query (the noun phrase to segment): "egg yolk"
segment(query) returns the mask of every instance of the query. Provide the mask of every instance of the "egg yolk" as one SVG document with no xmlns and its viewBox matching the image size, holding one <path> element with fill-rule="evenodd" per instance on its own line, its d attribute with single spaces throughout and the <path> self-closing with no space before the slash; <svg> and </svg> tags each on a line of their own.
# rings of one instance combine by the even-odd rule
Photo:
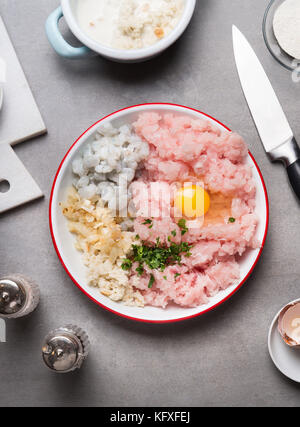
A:
<svg viewBox="0 0 300 427">
<path fill-rule="evenodd" d="M 186 217 L 192 219 L 204 216 L 208 211 L 210 207 L 210 197 L 207 191 L 199 185 L 194 185 L 180 188 L 176 194 L 174 204 L 176 209 Z"/>
</svg>

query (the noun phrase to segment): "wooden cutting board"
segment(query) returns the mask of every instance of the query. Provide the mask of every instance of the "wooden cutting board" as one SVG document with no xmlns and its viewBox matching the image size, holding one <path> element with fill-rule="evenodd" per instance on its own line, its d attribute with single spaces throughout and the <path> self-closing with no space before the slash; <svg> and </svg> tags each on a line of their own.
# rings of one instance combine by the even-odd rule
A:
<svg viewBox="0 0 300 427">
<path fill-rule="evenodd" d="M 0 213 L 43 196 L 42 192 L 22 163 L 15 154 L 11 146 L 46 132 L 46 128 L 23 71 L 1 17 L 0 18 L 0 56 L 6 66 L 5 81 L 3 85 L 3 104 L 0 113 L 0 181 L 8 181 L 10 185 L 9 191 L 5 192 L 1 192 L 1 183 L 0 186 Z"/>
</svg>

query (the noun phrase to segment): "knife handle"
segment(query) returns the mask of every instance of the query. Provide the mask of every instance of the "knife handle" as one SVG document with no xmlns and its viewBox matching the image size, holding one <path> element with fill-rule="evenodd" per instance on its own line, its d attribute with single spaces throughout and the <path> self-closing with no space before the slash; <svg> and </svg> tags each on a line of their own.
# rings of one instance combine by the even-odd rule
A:
<svg viewBox="0 0 300 427">
<path fill-rule="evenodd" d="M 269 157 L 271 161 L 281 161 L 285 166 L 287 170 L 288 175 L 292 188 L 300 201 L 300 149 L 295 138 L 292 137 L 284 143 L 274 149 L 268 153 Z"/>
<path fill-rule="evenodd" d="M 287 167 L 287 171 L 289 179 L 293 189 L 299 200 L 300 200 L 300 159 L 298 159 L 298 160 Z"/>
</svg>

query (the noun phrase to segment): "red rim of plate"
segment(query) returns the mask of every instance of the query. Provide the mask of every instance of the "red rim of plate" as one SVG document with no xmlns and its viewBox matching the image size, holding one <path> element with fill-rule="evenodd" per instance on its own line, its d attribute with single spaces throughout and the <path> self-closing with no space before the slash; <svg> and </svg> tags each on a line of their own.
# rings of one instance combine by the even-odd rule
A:
<svg viewBox="0 0 300 427">
<path fill-rule="evenodd" d="M 175 319 L 165 320 L 157 320 L 141 319 L 126 315 L 114 310 L 99 302 L 83 289 L 71 274 L 67 268 L 58 249 L 54 234 L 52 220 L 52 204 L 54 191 L 59 173 L 69 153 L 82 137 L 91 129 L 102 121 L 118 113 L 137 107 L 147 106 L 151 105 L 156 106 L 172 106 L 179 107 L 199 113 L 205 116 L 219 124 L 227 130 L 231 132 L 231 129 L 224 125 L 224 124 L 213 117 L 196 109 L 178 104 L 168 103 L 146 103 L 131 106 L 114 112 L 102 118 L 87 129 L 72 145 L 67 152 L 60 164 L 55 176 L 51 191 L 49 207 L 49 221 L 50 231 L 55 250 L 65 270 L 71 279 L 80 290 L 90 299 L 95 303 L 105 309 L 121 317 L 145 323 L 155 323 L 160 324 L 177 322 L 186 320 L 200 316 L 214 309 L 222 304 L 234 295 L 250 277 L 262 253 L 265 243 L 267 235 L 269 223 L 269 201 L 266 186 L 260 169 L 256 161 L 250 151 L 248 152 L 258 172 L 264 191 L 266 206 L 266 225 L 261 248 L 251 268 L 248 273 L 235 289 L 227 296 L 213 306 L 199 313 L 188 316 Z"/>
</svg>

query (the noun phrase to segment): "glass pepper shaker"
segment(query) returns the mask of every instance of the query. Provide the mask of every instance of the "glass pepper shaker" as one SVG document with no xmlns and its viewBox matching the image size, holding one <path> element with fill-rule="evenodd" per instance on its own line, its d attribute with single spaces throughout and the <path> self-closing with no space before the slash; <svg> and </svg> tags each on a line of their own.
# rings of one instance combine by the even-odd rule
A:
<svg viewBox="0 0 300 427">
<path fill-rule="evenodd" d="M 88 335 L 80 328 L 74 325 L 68 325 L 50 332 L 46 337 L 42 349 L 42 356 L 45 363 L 48 368 L 55 372 L 62 373 L 66 373 L 71 372 L 77 369 L 80 369 L 89 352 L 90 346 Z"/>
<path fill-rule="evenodd" d="M 6 319 L 13 318 L 19 318 L 27 315 L 34 311 L 39 302 L 40 296 L 40 291 L 38 285 L 33 281 L 19 274 L 11 274 L 0 278 L 0 318 Z"/>
</svg>

